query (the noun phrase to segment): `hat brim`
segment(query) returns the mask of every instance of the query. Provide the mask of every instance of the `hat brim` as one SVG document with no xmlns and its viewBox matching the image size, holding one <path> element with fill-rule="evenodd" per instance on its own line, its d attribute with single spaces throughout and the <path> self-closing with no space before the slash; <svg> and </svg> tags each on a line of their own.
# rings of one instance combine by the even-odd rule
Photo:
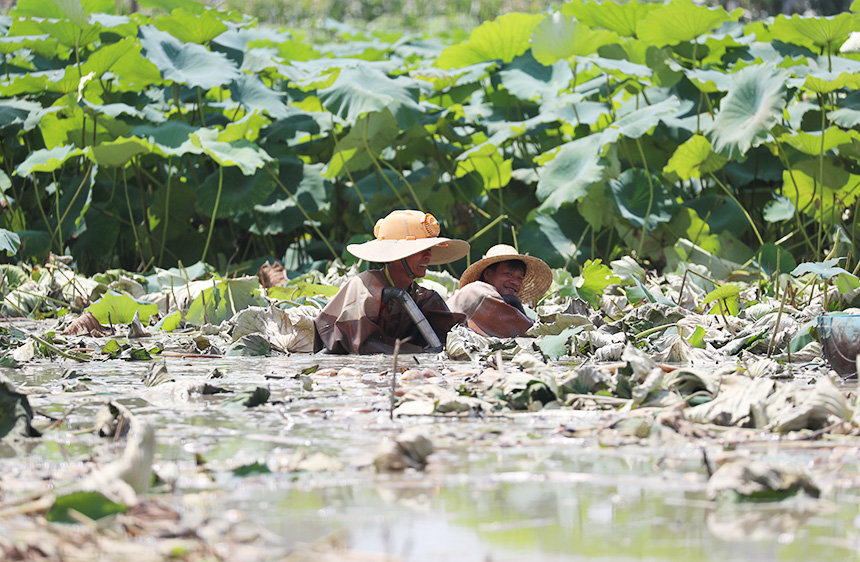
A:
<svg viewBox="0 0 860 562">
<path fill-rule="evenodd" d="M 533 256 L 505 254 L 481 259 L 468 267 L 461 277 L 459 284 L 460 289 L 470 283 L 480 279 L 485 269 L 493 264 L 505 261 L 518 260 L 524 262 L 526 266 L 526 273 L 523 280 L 522 288 L 517 296 L 522 302 L 531 302 L 546 293 L 552 283 L 552 272 L 548 265 L 540 259 Z"/>
<path fill-rule="evenodd" d="M 381 240 L 377 239 L 360 244 L 352 244 L 347 246 L 347 250 L 356 257 L 370 262 L 381 263 L 388 263 L 410 256 L 431 248 L 430 266 L 453 262 L 467 255 L 471 246 L 466 241 L 439 237 L 410 240 Z"/>
</svg>

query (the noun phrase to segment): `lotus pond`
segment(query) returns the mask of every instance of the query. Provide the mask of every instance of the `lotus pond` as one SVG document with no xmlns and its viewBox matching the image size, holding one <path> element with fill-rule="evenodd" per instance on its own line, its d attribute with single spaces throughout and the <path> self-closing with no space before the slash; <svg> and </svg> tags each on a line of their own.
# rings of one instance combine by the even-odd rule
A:
<svg viewBox="0 0 860 562">
<path fill-rule="evenodd" d="M 475 408 L 424 415 L 404 409 L 405 397 L 432 386 L 474 400 L 515 365 L 511 362 L 454 361 L 431 355 L 401 356 L 396 370 L 391 357 L 344 357 L 296 354 L 278 357 L 165 357 L 154 362 L 39 360 L 5 374 L 27 395 L 43 438 L 0 441 L 0 546 L 7 559 L 106 560 L 469 560 L 844 560 L 856 557 L 860 543 L 860 476 L 856 436 L 802 432 L 780 435 L 742 428 L 701 425 L 701 435 L 657 417 L 668 408 L 608 409 L 545 406 L 524 411 L 482 412 Z M 134 439 L 96 436 L 98 412 L 108 400 L 126 407 L 135 419 L 156 429 L 151 487 L 123 512 L 94 520 L 77 514 L 78 523 L 47 522 L 44 516 L 51 503 L 126 454 Z M 787 473 L 804 472 L 821 492 L 817 498 L 801 493 L 780 501 L 755 502 L 709 499 L 709 471 L 722 464 L 758 460 Z M 823 365 L 814 363 L 796 368 L 792 385 L 805 386 L 825 373 Z M 431 443 L 432 453 L 424 457 L 408 436 L 420 434 Z M 260 386 L 270 394 L 254 407 L 241 403 Z M 549 366 L 561 379 L 574 365 L 551 361 Z M 398 372 L 396 409 L 392 412 L 391 375 Z M 398 470 L 395 449 L 404 456 L 405 470 Z M 156 370 L 161 384 L 143 384 Z M 610 372 L 622 367 L 605 363 L 597 368 Z M 404 448 L 385 447 L 400 438 Z M 446 398 L 436 396 L 437 413 Z"/>
</svg>

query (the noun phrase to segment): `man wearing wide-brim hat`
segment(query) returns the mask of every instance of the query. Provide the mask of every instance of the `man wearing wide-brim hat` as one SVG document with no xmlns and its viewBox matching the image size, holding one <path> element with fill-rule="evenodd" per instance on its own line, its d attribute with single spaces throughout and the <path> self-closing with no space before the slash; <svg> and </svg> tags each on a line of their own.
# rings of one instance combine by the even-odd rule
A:
<svg viewBox="0 0 860 562">
<path fill-rule="evenodd" d="M 552 273 L 547 264 L 538 258 L 521 254 L 512 246 L 500 244 L 489 249 L 483 258 L 470 266 L 462 275 L 458 289 L 448 301 L 448 306 L 452 311 L 466 314 L 468 327 L 483 335 L 497 337 L 522 337 L 534 322 L 525 314 L 522 303 L 536 300 L 546 292 L 552 283 Z"/>
<path fill-rule="evenodd" d="M 348 245 L 347 250 L 360 259 L 383 264 L 382 269 L 365 271 L 348 281 L 330 301 L 315 320 L 315 351 L 325 349 L 333 353 L 393 353 L 396 340 L 407 340 L 399 346 L 403 353 L 416 353 L 436 348 L 427 339 L 435 339 L 444 344 L 451 327 L 465 322 L 465 315 L 451 312 L 442 297 L 434 291 L 420 286 L 414 280 L 425 275 L 429 265 L 449 263 L 465 256 L 470 248 L 468 242 L 440 237 L 440 226 L 432 215 L 415 210 L 398 210 L 378 221 L 374 229 L 375 239 L 362 244 Z M 416 323 L 416 306 L 420 313 Z"/>
</svg>

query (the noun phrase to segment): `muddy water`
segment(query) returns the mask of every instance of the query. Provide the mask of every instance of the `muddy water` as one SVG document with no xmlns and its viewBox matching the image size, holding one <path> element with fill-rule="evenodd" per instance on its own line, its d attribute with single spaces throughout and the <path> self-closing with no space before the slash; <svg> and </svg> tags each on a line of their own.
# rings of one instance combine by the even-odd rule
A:
<svg viewBox="0 0 860 562">
<path fill-rule="evenodd" d="M 86 460 L 116 458 L 122 446 L 81 431 L 92 427 L 95 412 L 106 399 L 115 398 L 156 425 L 158 446 L 155 470 L 164 482 L 152 492 L 179 510 L 186 525 L 213 541 L 247 542 L 256 548 L 244 559 L 278 560 L 291 553 L 334 545 L 353 556 L 374 555 L 370 560 L 449 561 L 707 560 L 794 561 L 855 559 L 860 548 L 860 473 L 857 449 L 809 443 L 790 448 L 767 443 L 771 436 L 741 448 L 751 456 L 813 470 L 824 491 L 823 499 L 739 506 L 719 505 L 705 500 L 706 470 L 701 449 L 718 456 L 722 446 L 682 441 L 649 443 L 623 437 L 567 438 L 560 429 L 602 426 L 614 419 L 612 413 L 561 410 L 470 418 L 426 417 L 389 418 L 390 358 L 320 357 L 310 355 L 262 359 L 166 359 L 169 374 L 177 380 L 200 379 L 217 367 L 225 377 L 210 382 L 235 393 L 266 385 L 271 391 L 270 403 L 253 409 L 225 406 L 229 394 L 187 396 L 170 385 L 146 388 L 141 382 L 150 364 L 115 361 L 83 364 L 45 363 L 8 373 L 17 383 L 45 387 L 52 393 L 31 395 L 33 409 L 55 417 L 66 415 L 66 424 L 34 445 L 0 444 L 0 482 L 5 496 L 44 488 L 49 477 L 60 485 L 79 476 Z M 371 466 L 379 442 L 417 425 L 431 438 L 436 449 L 425 471 L 379 476 Z M 348 365 L 363 371 L 360 377 L 312 376 L 312 389 L 306 390 L 296 374 L 310 365 L 339 368 Z M 62 372 L 70 366 L 87 376 L 83 386 L 63 391 Z M 235 477 L 233 469 L 256 462 L 267 464 L 271 473 Z M 424 366 L 464 371 L 468 363 L 440 362 L 421 356 Z M 456 389 L 465 381 L 464 373 L 440 381 Z M 402 382 L 401 388 L 424 381 Z"/>
</svg>

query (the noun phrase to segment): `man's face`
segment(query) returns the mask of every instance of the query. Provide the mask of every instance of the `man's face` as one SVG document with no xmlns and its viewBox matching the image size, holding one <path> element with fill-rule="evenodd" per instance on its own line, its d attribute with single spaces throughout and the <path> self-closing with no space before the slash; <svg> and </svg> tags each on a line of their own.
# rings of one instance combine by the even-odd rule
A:
<svg viewBox="0 0 860 562">
<path fill-rule="evenodd" d="M 486 269 L 483 276 L 490 284 L 494 286 L 501 296 L 509 295 L 518 296 L 523 284 L 525 274 L 525 270 L 516 263 L 505 261 L 497 264 L 494 266 Z"/>
<path fill-rule="evenodd" d="M 417 278 L 424 277 L 426 274 L 432 254 L 431 249 L 427 249 L 423 251 L 412 255 L 405 258 L 406 263 L 415 276 Z"/>
</svg>

